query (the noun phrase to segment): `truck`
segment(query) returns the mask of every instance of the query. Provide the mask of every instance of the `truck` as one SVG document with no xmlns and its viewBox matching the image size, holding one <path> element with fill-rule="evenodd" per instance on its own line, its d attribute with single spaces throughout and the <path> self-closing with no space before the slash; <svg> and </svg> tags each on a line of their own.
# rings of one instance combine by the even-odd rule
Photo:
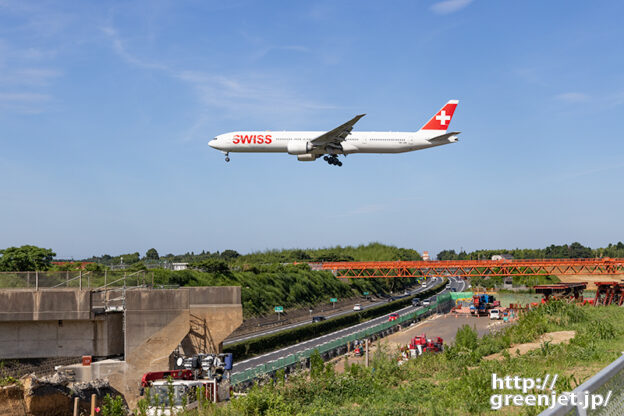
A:
<svg viewBox="0 0 624 416">
<path fill-rule="evenodd" d="M 169 416 L 198 407 L 203 400 L 214 403 L 229 400 L 231 392 L 230 375 L 232 368 L 232 354 L 199 354 L 190 358 L 179 357 L 176 362 L 177 369 L 144 373 L 141 382 L 141 395 L 147 398 L 147 415 L 152 416 Z"/>
<path fill-rule="evenodd" d="M 409 349 L 412 357 L 420 355 L 427 351 L 432 352 L 439 352 L 443 351 L 443 339 L 440 337 L 428 338 L 424 333 L 417 336 L 412 339 L 409 345 Z"/>
<path fill-rule="evenodd" d="M 494 296 L 489 294 L 481 294 L 473 296 L 473 303 L 470 307 L 470 313 L 475 316 L 481 316 L 488 315 L 488 311 L 493 308 L 500 306 L 500 302 L 495 300 Z"/>
</svg>

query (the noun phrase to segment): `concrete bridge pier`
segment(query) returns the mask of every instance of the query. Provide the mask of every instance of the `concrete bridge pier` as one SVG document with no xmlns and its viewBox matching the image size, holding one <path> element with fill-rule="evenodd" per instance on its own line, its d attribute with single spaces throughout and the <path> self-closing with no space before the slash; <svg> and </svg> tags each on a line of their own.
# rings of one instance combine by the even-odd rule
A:
<svg viewBox="0 0 624 416">
<path fill-rule="evenodd" d="M 78 382 L 99 378 L 108 378 L 112 386 L 125 395 L 128 402 L 132 405 L 138 395 L 141 377 L 145 372 L 170 369 L 170 355 L 181 345 L 186 354 L 221 352 L 222 341 L 242 324 L 241 287 L 188 287 L 176 289 L 116 289 L 104 292 L 74 289 L 56 289 L 42 290 L 6 289 L 0 291 L 0 359 L 66 357 L 90 355 L 101 359 L 88 366 L 77 364 L 62 368 Z"/>
</svg>

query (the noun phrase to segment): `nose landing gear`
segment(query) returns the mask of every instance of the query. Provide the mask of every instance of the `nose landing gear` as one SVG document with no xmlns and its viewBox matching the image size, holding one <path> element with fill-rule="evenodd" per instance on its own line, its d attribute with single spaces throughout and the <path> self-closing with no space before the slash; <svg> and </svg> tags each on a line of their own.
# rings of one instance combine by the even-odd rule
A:
<svg viewBox="0 0 624 416">
<path fill-rule="evenodd" d="M 230 152 L 226 152 L 225 155 L 225 162 L 230 162 L 229 153 Z"/>
<path fill-rule="evenodd" d="M 322 158 L 328 163 L 328 164 L 338 166 L 342 166 L 342 162 L 338 160 L 338 157 L 334 155 L 331 155 L 327 156 L 327 155 Z"/>
</svg>

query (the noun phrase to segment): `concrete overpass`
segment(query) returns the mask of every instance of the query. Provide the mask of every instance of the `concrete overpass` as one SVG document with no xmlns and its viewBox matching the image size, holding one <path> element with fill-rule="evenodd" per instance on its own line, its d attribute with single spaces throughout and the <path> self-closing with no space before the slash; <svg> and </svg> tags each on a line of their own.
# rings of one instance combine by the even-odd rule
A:
<svg viewBox="0 0 624 416">
<path fill-rule="evenodd" d="M 185 354 L 220 352 L 223 340 L 242 323 L 241 287 L 186 287 L 177 289 L 121 288 L 101 290 L 59 289 L 0 289 L 0 359 L 92 356 L 101 360 L 88 367 L 76 366 L 73 372 L 77 380 L 107 377 L 115 388 L 126 395 L 137 392 L 141 375 L 146 371 L 169 369 L 174 350 L 179 349 Z"/>
</svg>

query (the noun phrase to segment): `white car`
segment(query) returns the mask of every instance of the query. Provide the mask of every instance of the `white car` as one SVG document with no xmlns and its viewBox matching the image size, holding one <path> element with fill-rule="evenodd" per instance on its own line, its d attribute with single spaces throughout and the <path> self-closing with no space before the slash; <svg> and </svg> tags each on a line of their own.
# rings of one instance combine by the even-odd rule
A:
<svg viewBox="0 0 624 416">
<path fill-rule="evenodd" d="M 362 309 L 362 308 L 361 304 L 355 304 L 353 308 L 353 311 L 361 311 Z"/>
<path fill-rule="evenodd" d="M 501 316 L 500 313 L 501 312 L 497 309 L 491 309 L 489 313 L 490 319 L 495 320 L 499 320 Z"/>
<path fill-rule="evenodd" d="M 424 288 L 428 287 L 427 286 L 427 283 L 425 282 L 423 282 L 421 286 Z"/>
</svg>

